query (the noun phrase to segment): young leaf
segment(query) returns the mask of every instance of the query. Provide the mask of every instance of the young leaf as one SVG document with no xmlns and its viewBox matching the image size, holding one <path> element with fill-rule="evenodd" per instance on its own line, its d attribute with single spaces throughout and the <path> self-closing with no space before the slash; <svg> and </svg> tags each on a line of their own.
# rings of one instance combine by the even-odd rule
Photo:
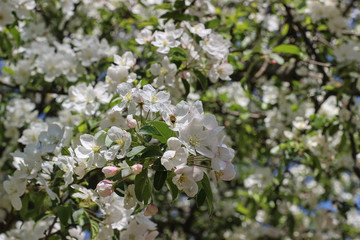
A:
<svg viewBox="0 0 360 240">
<path fill-rule="evenodd" d="M 300 50 L 297 46 L 289 44 L 283 44 L 278 46 L 273 49 L 273 52 L 278 53 L 285 53 L 297 55 L 299 56 L 300 54 Z"/>
</svg>

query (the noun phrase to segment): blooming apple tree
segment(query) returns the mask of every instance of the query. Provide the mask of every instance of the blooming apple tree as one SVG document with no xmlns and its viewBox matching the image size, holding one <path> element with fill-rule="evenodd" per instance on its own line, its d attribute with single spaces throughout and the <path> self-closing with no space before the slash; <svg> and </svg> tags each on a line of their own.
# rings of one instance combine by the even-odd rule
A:
<svg viewBox="0 0 360 240">
<path fill-rule="evenodd" d="M 122 0 L 100 1 L 78 0 L 17 0 L 0 2 L 0 129 L 0 239 L 276 239 L 355 239 L 360 233 L 360 192 L 359 115 L 360 80 L 359 67 L 360 35 L 358 2 L 334 0 L 225 0 Z"/>
</svg>

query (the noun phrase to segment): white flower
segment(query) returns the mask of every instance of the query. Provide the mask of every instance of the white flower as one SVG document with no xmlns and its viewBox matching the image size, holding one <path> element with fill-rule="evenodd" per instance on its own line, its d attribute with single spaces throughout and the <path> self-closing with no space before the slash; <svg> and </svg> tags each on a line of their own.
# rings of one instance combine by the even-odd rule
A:
<svg viewBox="0 0 360 240">
<path fill-rule="evenodd" d="M 96 202 L 98 197 L 96 195 L 94 191 L 95 190 L 85 188 L 85 187 L 76 184 L 72 184 L 71 187 L 80 192 L 77 192 L 73 194 L 72 195 L 73 198 L 78 198 L 83 199 L 86 203 L 90 203 L 90 201 L 95 202 Z"/>
<path fill-rule="evenodd" d="M 209 34 L 211 33 L 211 29 L 205 29 L 205 27 L 203 23 L 199 23 L 193 26 L 192 26 L 187 22 L 185 22 L 186 27 L 188 28 L 191 33 L 196 34 L 202 38 L 203 38 Z"/>
<path fill-rule="evenodd" d="M 354 226 L 356 228 L 360 228 L 360 214 L 359 214 L 357 209 L 353 208 L 351 210 L 346 213 L 347 221 L 346 219 L 347 224 Z"/>
<path fill-rule="evenodd" d="M 63 138 L 64 132 L 64 128 L 61 128 L 59 125 L 55 124 L 49 124 L 47 131 L 40 132 L 39 139 L 42 144 L 42 149 L 41 149 L 43 153 L 49 153 L 54 151 L 56 146 L 58 146 L 61 142 Z"/>
<path fill-rule="evenodd" d="M 142 45 L 148 43 L 150 43 L 152 41 L 153 37 L 151 30 L 147 28 L 144 28 L 137 36 L 135 40 L 136 40 L 136 42 Z"/>
<path fill-rule="evenodd" d="M 167 56 L 166 56 L 161 60 L 161 65 L 158 63 L 152 64 L 150 68 L 150 72 L 157 77 L 155 80 L 156 84 L 159 88 L 166 86 L 171 86 L 174 84 L 175 80 L 175 76 L 177 72 L 177 68 L 175 64 L 171 63 Z"/>
<path fill-rule="evenodd" d="M 67 240 L 81 240 L 85 239 L 86 233 L 81 230 L 83 229 L 79 226 L 76 226 L 76 228 L 73 228 L 69 229 L 69 236 L 66 237 Z"/>
<path fill-rule="evenodd" d="M 106 133 L 103 131 L 99 131 L 93 136 L 88 134 L 84 134 L 80 136 L 80 141 L 82 145 L 78 146 L 75 150 L 76 156 L 80 158 L 85 159 L 89 158 L 88 168 L 89 168 L 94 164 L 98 167 L 102 167 L 105 165 L 106 161 L 103 155 L 105 151 L 105 141 Z"/>
<path fill-rule="evenodd" d="M 219 59 L 225 59 L 229 53 L 229 46 L 230 48 L 231 44 L 229 41 L 224 39 L 220 34 L 212 33 L 206 37 L 201 41 L 200 40 L 200 45 L 203 49 L 205 51 L 211 55 L 213 57 Z"/>
<path fill-rule="evenodd" d="M 131 134 L 122 129 L 115 126 L 114 126 L 109 129 L 107 133 L 109 138 L 116 144 L 112 146 L 111 146 L 109 150 L 105 152 L 105 159 L 110 160 L 114 160 L 115 156 L 119 159 L 123 158 L 125 155 L 128 148 L 130 147 L 131 143 Z M 120 152 L 117 156 L 116 154 L 120 151 Z"/>
<path fill-rule="evenodd" d="M 310 128 L 309 124 L 307 120 L 306 119 L 305 121 L 303 117 L 297 116 L 293 122 L 292 123 L 295 128 L 299 130 L 305 130 L 310 129 Z"/>
<path fill-rule="evenodd" d="M 128 51 L 124 53 L 122 57 L 121 57 L 118 55 L 114 55 L 114 63 L 119 66 L 124 67 L 127 69 L 129 69 L 133 67 L 135 65 L 136 61 L 136 60 L 133 55 L 132 52 Z"/>
<path fill-rule="evenodd" d="M 212 157 L 214 153 L 210 150 L 213 144 L 217 144 L 217 139 L 214 135 L 211 130 L 204 129 L 203 120 L 204 119 L 195 117 L 192 121 L 183 128 L 179 130 L 179 138 L 186 147 L 191 154 L 196 155 L 196 151 L 197 152 L 207 157 Z"/>
<path fill-rule="evenodd" d="M 106 40 L 107 39 L 103 39 L 102 38 L 101 43 L 98 38 L 94 36 L 85 36 L 83 39 L 79 40 L 75 39 L 73 42 L 74 46 L 74 50 L 77 51 L 77 55 L 80 60 L 85 67 L 90 66 L 93 62 L 97 62 L 101 57 L 111 55 L 112 51 L 108 51 L 110 47 L 109 46 Z"/>
<path fill-rule="evenodd" d="M 169 125 L 172 130 L 177 131 L 184 125 L 187 119 L 188 114 L 190 111 L 190 107 L 188 103 L 182 100 L 183 101 L 179 102 L 176 106 L 170 105 L 162 111 L 162 117 L 165 122 Z"/>
<path fill-rule="evenodd" d="M 111 110 L 110 109 L 102 119 L 100 123 L 100 128 L 103 129 L 109 128 L 113 126 L 115 126 L 119 127 L 123 129 L 128 129 L 127 122 L 127 120 L 122 116 L 120 112 Z"/>
<path fill-rule="evenodd" d="M 51 52 L 41 55 L 36 59 L 35 64 L 36 67 L 38 72 L 42 74 L 45 74 L 44 79 L 48 82 L 53 82 L 57 76 L 58 78 L 62 73 L 62 66 L 58 63 L 62 62 L 63 58 L 62 59 L 62 54 L 53 52 Z"/>
<path fill-rule="evenodd" d="M 132 220 L 127 227 L 127 229 L 126 230 L 121 232 L 120 235 L 120 239 L 125 240 L 138 240 L 145 239 L 145 235 L 147 232 L 147 227 L 142 224 L 137 223 L 137 221 L 136 220 Z"/>
<path fill-rule="evenodd" d="M 216 171 L 220 171 L 225 169 L 228 163 L 230 163 L 234 157 L 235 153 L 235 151 L 231 148 L 220 142 L 213 150 L 214 156 L 213 156 L 211 164 L 213 170 L 214 169 Z"/>
<path fill-rule="evenodd" d="M 188 153 L 187 149 L 181 146 L 182 145 L 181 141 L 178 138 L 172 137 L 167 140 L 168 149 L 164 154 L 161 159 L 161 162 L 164 167 L 168 170 L 172 170 L 173 168 L 178 166 L 182 164 L 186 164 L 188 155 Z"/>
<path fill-rule="evenodd" d="M 197 167 L 182 166 L 178 166 L 175 171 L 175 175 L 172 180 L 173 183 L 177 186 L 179 190 L 183 190 L 189 197 L 193 197 L 197 194 L 198 190 L 198 186 L 196 182 L 201 180 L 203 177 L 203 171 Z"/>
<path fill-rule="evenodd" d="M 37 144 L 39 140 L 39 136 L 40 132 L 45 131 L 46 131 L 47 127 L 47 124 L 43 122 L 35 121 L 37 122 L 31 122 L 29 128 L 24 130 L 22 134 L 23 134 L 21 138 L 18 141 L 23 144 L 25 145 L 30 144 Z"/>
<path fill-rule="evenodd" d="M 273 174 L 272 176 L 271 169 L 267 167 L 263 167 L 265 168 L 256 168 L 255 172 L 246 178 L 244 182 L 244 186 L 247 188 L 258 189 L 264 189 L 268 184 L 272 182 Z"/>
<path fill-rule="evenodd" d="M 4 188 L 7 193 L 12 205 L 15 209 L 16 210 L 20 210 L 22 207 L 22 203 L 20 197 L 21 196 L 23 195 L 26 189 L 26 179 L 22 178 L 18 178 L 14 176 L 13 177 L 9 177 L 9 180 L 4 181 Z"/>
<path fill-rule="evenodd" d="M 233 68 L 231 64 L 227 63 L 223 63 L 219 65 L 217 64 L 212 67 L 208 74 L 209 79 L 214 83 L 217 82 L 218 78 L 222 79 L 223 80 L 231 80 L 230 76 L 233 72 Z"/>
<path fill-rule="evenodd" d="M 148 85 L 143 86 L 143 90 L 142 92 L 145 102 L 143 106 L 144 111 L 147 112 L 149 111 L 154 113 L 159 111 L 170 104 L 170 94 L 164 91 L 161 91 L 157 92 L 151 85 L 147 84 Z"/>
<path fill-rule="evenodd" d="M 233 179 L 235 177 L 236 173 L 234 167 L 234 165 L 230 162 L 225 162 L 225 168 L 223 170 L 215 171 L 214 172 L 216 180 L 220 179 L 224 181 L 229 181 Z"/>
<path fill-rule="evenodd" d="M 158 47 L 157 52 L 164 54 L 165 54 L 169 53 L 170 49 L 176 47 L 180 45 L 180 42 L 176 40 L 172 34 L 166 34 L 165 32 L 161 32 L 157 31 L 154 34 L 155 40 L 151 42 L 151 44 L 157 47 Z"/>
<path fill-rule="evenodd" d="M 32 60 L 24 59 L 23 60 L 19 60 L 13 68 L 14 72 L 14 77 L 13 75 L 16 84 L 25 84 L 30 80 L 31 72 L 31 71 L 33 67 L 33 62 Z"/>
<path fill-rule="evenodd" d="M 113 110 L 116 111 L 123 111 L 127 106 L 129 114 L 134 114 L 136 111 L 136 103 L 134 99 L 134 95 L 136 90 L 135 88 L 132 88 L 132 85 L 128 83 L 122 83 L 118 85 L 117 90 L 118 93 L 120 98 L 121 98 L 121 102 L 117 105 L 113 107 Z"/>
<path fill-rule="evenodd" d="M 183 33 L 183 29 L 179 28 L 181 29 L 175 29 L 175 24 L 171 21 L 169 21 L 165 24 L 164 29 L 165 33 L 168 35 L 169 35 L 175 39 L 179 38 L 182 34 Z"/>
<path fill-rule="evenodd" d="M 107 71 L 107 75 L 105 80 L 106 82 L 109 86 L 109 91 L 113 92 L 114 91 L 116 90 L 117 85 L 123 82 L 125 82 L 132 83 L 135 79 L 136 81 L 136 74 L 134 73 L 128 73 L 128 68 L 125 66 L 121 66 L 113 65 L 109 67 Z"/>
</svg>

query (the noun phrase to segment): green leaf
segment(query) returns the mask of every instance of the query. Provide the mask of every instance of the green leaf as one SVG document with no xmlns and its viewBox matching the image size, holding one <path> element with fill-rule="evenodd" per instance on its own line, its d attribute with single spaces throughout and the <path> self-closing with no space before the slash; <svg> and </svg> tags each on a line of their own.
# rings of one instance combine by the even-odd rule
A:
<svg viewBox="0 0 360 240">
<path fill-rule="evenodd" d="M 172 60 L 177 61 L 183 61 L 187 60 L 188 57 L 186 51 L 181 48 L 178 47 L 172 48 L 171 47 L 170 52 L 169 56 L 170 56 Z"/>
<path fill-rule="evenodd" d="M 205 23 L 205 27 L 207 28 L 211 28 L 213 29 L 217 28 L 220 24 L 220 20 L 218 18 L 214 18 L 216 19 L 213 19 Z"/>
<path fill-rule="evenodd" d="M 213 210 L 213 196 L 211 188 L 209 179 L 207 175 L 207 174 L 204 173 L 204 176 L 202 180 L 201 181 L 204 192 L 205 190 L 206 195 L 206 199 L 208 204 L 209 210 L 209 214 L 212 214 Z"/>
<path fill-rule="evenodd" d="M 111 108 L 119 104 L 122 100 L 123 99 L 117 99 L 113 100 L 111 103 L 110 101 L 109 108 Z"/>
<path fill-rule="evenodd" d="M 155 157 L 160 157 L 164 154 L 163 153 L 159 148 L 155 148 L 152 146 L 146 148 L 141 156 L 142 158 Z"/>
<path fill-rule="evenodd" d="M 247 215 L 249 212 L 250 211 L 246 208 L 240 203 L 239 202 L 236 208 L 236 210 L 242 214 Z"/>
<path fill-rule="evenodd" d="M 97 222 L 89 218 L 90 224 L 91 239 L 95 239 L 94 240 L 98 239 L 99 231 L 99 226 Z"/>
<path fill-rule="evenodd" d="M 176 137 L 176 135 L 174 131 L 172 131 L 166 123 L 161 121 L 151 121 L 150 123 L 153 127 L 157 128 L 156 129 L 165 140 L 164 144 L 167 140 L 168 139 L 171 137 Z M 159 140 L 161 141 L 160 138 Z M 156 137 L 155 135 L 154 137 Z"/>
<path fill-rule="evenodd" d="M 152 169 L 156 171 L 167 171 L 163 165 L 161 163 L 161 159 L 159 159 L 155 161 L 152 166 Z"/>
<path fill-rule="evenodd" d="M 155 127 L 149 125 L 145 125 L 147 126 L 143 126 L 139 131 L 139 134 L 146 135 L 160 135 L 160 134 L 156 129 Z"/>
<path fill-rule="evenodd" d="M 65 206 L 59 206 L 57 209 L 57 215 L 59 218 L 61 223 L 65 226 L 67 226 L 68 222 L 69 219 L 72 213 L 72 207 L 68 205 L 63 205 Z"/>
<path fill-rule="evenodd" d="M 204 190 L 205 189 L 201 189 L 199 193 L 198 193 L 196 197 L 196 201 L 197 207 L 199 207 L 204 204 L 206 198 L 206 194 Z"/>
<path fill-rule="evenodd" d="M 128 156 L 129 158 L 134 156 L 143 151 L 146 147 L 141 145 L 142 146 L 137 146 L 132 149 L 131 151 L 126 154 L 127 158 Z"/>
<path fill-rule="evenodd" d="M 287 35 L 289 28 L 289 24 L 284 24 L 283 28 L 281 30 L 281 35 L 283 36 Z"/>
<path fill-rule="evenodd" d="M 137 200 L 141 201 L 139 202 L 143 201 L 143 194 L 145 187 L 147 179 L 147 170 L 143 170 L 140 174 L 136 175 L 135 180 L 135 193 Z"/>
<path fill-rule="evenodd" d="M 78 129 L 79 133 L 86 133 L 87 131 L 87 125 L 85 121 L 83 124 L 82 122 L 82 124 L 78 126 Z"/>
<path fill-rule="evenodd" d="M 145 184 L 143 192 L 143 196 L 144 204 L 147 205 L 151 197 L 152 193 L 152 185 L 149 179 L 147 177 L 145 183 Z"/>
<path fill-rule="evenodd" d="M 172 12 L 168 12 L 160 16 L 160 18 L 171 19 L 182 21 L 190 21 L 192 19 L 191 15 L 185 14 L 181 12 L 177 11 L 170 11 Z"/>
<path fill-rule="evenodd" d="M 273 49 L 273 52 L 278 53 L 285 53 L 297 55 L 299 56 L 300 54 L 300 50 L 297 46 L 288 44 L 283 44 L 278 46 Z"/>
<path fill-rule="evenodd" d="M 6 66 L 2 67 L 1 71 L 3 71 L 7 73 L 12 76 L 16 74 L 15 73 L 14 70 L 8 67 L 4 67 Z"/>
<path fill-rule="evenodd" d="M 61 154 L 64 156 L 70 156 L 71 155 L 69 149 L 68 151 L 68 147 L 63 147 L 61 150 Z"/>
<path fill-rule="evenodd" d="M 174 7 L 177 9 L 181 9 L 185 8 L 186 4 L 185 6 L 185 1 L 183 0 L 176 0 L 175 4 L 174 2 Z"/>
<path fill-rule="evenodd" d="M 207 78 L 203 73 L 196 69 L 193 70 L 193 71 L 200 83 L 203 89 L 206 90 L 207 88 L 208 82 Z"/>
<path fill-rule="evenodd" d="M 14 27 L 10 27 L 12 28 L 9 28 L 9 31 L 15 41 L 16 45 L 16 46 L 20 46 L 21 40 L 20 34 L 18 30 Z"/>
<path fill-rule="evenodd" d="M 173 7 L 173 5 L 168 3 L 164 3 L 164 4 L 157 5 L 154 9 L 164 9 L 171 10 Z"/>
<path fill-rule="evenodd" d="M 159 191 L 161 190 L 164 185 L 167 178 L 167 172 L 166 170 L 164 171 L 156 171 L 155 175 L 154 176 L 154 188 Z"/>
<path fill-rule="evenodd" d="M 166 184 L 170 192 L 172 197 L 172 201 L 175 201 L 177 198 L 179 194 L 179 191 L 177 187 L 172 181 L 172 178 L 176 175 L 172 172 L 171 171 L 169 175 L 168 173 L 168 176 L 166 180 Z"/>
</svg>

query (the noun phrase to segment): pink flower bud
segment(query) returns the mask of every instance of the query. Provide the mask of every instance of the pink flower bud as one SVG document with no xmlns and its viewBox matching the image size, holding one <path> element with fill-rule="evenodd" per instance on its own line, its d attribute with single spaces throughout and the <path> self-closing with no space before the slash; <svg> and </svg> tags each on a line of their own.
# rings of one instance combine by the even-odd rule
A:
<svg viewBox="0 0 360 240">
<path fill-rule="evenodd" d="M 102 180 L 97 184 L 97 188 L 96 186 L 98 192 L 101 197 L 105 197 L 110 196 L 113 192 L 114 191 L 113 186 L 111 181 L 107 180 Z"/>
<path fill-rule="evenodd" d="M 102 171 L 104 174 L 106 178 L 112 177 L 116 175 L 119 171 L 120 170 L 116 167 L 112 166 L 106 166 L 108 167 L 104 167 L 102 170 Z"/>
<path fill-rule="evenodd" d="M 141 173 L 143 166 L 140 164 L 136 164 L 132 166 L 131 167 L 132 174 L 136 175 L 140 173 Z"/>
<path fill-rule="evenodd" d="M 131 128 L 135 128 L 137 124 L 137 122 L 133 117 L 133 115 L 128 115 L 126 119 L 128 127 Z"/>
<path fill-rule="evenodd" d="M 146 208 L 144 214 L 144 216 L 152 216 L 158 213 L 158 207 L 154 204 L 149 204 Z"/>
</svg>

